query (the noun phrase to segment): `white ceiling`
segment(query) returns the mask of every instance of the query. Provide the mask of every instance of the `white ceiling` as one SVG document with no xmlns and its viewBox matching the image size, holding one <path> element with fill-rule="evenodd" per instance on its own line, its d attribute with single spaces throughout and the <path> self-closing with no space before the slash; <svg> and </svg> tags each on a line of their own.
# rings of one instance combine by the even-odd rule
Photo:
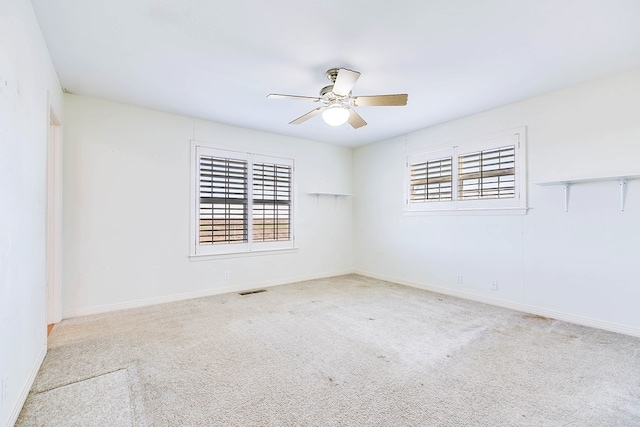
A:
<svg viewBox="0 0 640 427">
<path fill-rule="evenodd" d="M 640 66 L 640 0 L 409 0 L 405 1 L 339 0 L 120 0 L 98 1 L 76 0 L 31 0 L 63 88 L 72 93 L 101 98 L 244 127 L 347 146 L 356 146 L 381 140 L 631 68 Z M 289 100 L 266 100 L 270 92 L 314 96 L 329 83 L 324 74 L 331 67 L 346 67 L 362 73 L 352 93 L 357 96 L 407 92 L 410 98 L 406 107 L 358 107 L 368 126 L 355 130 L 346 125 L 336 128 L 326 125 L 319 116 L 299 125 L 288 125 L 291 120 L 318 106 L 314 103 Z"/>
</svg>

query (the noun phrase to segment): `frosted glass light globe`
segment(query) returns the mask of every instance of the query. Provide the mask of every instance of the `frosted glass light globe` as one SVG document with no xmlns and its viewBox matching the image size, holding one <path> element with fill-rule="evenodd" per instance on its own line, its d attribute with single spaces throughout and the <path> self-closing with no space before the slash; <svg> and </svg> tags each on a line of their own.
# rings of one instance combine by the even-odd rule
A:
<svg viewBox="0 0 640 427">
<path fill-rule="evenodd" d="M 329 107 L 322 113 L 322 117 L 325 122 L 331 126 L 339 126 L 347 122 L 350 115 L 349 110 L 344 108 L 339 105 L 334 105 Z"/>
</svg>

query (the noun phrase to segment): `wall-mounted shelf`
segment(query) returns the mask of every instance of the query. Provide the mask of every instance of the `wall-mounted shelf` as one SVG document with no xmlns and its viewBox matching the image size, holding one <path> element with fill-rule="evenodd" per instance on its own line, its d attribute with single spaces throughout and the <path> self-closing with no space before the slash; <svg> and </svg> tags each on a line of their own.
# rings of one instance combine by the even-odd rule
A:
<svg viewBox="0 0 640 427">
<path fill-rule="evenodd" d="M 337 210 L 338 204 L 338 198 L 345 197 L 351 197 L 354 195 L 350 193 L 345 193 L 323 192 L 310 192 L 306 194 L 313 196 L 316 196 L 317 202 L 317 206 L 320 206 L 320 197 L 322 196 L 326 196 L 333 197 L 335 201 L 335 207 Z"/>
<path fill-rule="evenodd" d="M 565 203 L 565 212 L 568 212 L 570 187 L 576 184 L 581 184 L 605 181 L 618 181 L 620 189 L 620 205 L 621 211 L 624 211 L 626 192 L 626 185 L 629 180 L 640 179 L 640 175 L 625 175 L 623 176 L 614 176 L 590 178 L 566 179 L 568 180 L 541 182 L 536 183 L 537 185 L 546 186 L 553 186 L 560 185 L 564 187 Z"/>
<path fill-rule="evenodd" d="M 347 193 L 341 193 L 321 192 L 311 192 L 306 194 L 311 195 L 318 197 L 323 196 L 332 196 L 336 198 L 339 197 L 350 197 L 354 195 L 355 194 Z"/>
</svg>

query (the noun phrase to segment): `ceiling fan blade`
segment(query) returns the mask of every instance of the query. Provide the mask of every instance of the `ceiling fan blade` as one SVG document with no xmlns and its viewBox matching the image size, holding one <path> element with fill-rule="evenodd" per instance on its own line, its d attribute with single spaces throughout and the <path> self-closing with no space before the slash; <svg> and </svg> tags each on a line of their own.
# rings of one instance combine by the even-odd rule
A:
<svg viewBox="0 0 640 427">
<path fill-rule="evenodd" d="M 274 94 L 269 94 L 266 99 L 289 99 L 300 100 L 317 102 L 321 100 L 320 98 L 314 97 L 298 96 L 294 95 Z"/>
<path fill-rule="evenodd" d="M 359 72 L 341 68 L 338 72 L 334 85 L 333 89 L 333 93 L 339 96 L 348 96 L 360 75 Z"/>
<path fill-rule="evenodd" d="M 359 128 L 363 126 L 368 125 L 367 124 L 364 120 L 357 112 L 352 109 L 350 109 L 350 115 L 348 121 L 349 124 L 355 129 Z"/>
<path fill-rule="evenodd" d="M 359 96 L 353 98 L 355 106 L 403 106 L 407 104 L 408 94 L 391 94 L 389 95 Z"/>
<path fill-rule="evenodd" d="M 302 123 L 315 116 L 323 112 L 327 107 L 325 106 L 321 106 L 305 114 L 290 122 L 289 124 L 298 124 Z"/>
</svg>

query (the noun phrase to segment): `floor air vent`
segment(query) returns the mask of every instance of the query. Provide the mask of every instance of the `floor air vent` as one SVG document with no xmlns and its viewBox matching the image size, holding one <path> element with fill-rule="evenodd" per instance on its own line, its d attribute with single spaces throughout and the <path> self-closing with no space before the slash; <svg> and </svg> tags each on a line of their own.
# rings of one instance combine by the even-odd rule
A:
<svg viewBox="0 0 640 427">
<path fill-rule="evenodd" d="M 265 292 L 267 291 L 264 289 L 259 289 L 261 290 L 257 290 L 242 292 L 240 292 L 239 295 L 243 296 L 253 294 Z"/>
</svg>

